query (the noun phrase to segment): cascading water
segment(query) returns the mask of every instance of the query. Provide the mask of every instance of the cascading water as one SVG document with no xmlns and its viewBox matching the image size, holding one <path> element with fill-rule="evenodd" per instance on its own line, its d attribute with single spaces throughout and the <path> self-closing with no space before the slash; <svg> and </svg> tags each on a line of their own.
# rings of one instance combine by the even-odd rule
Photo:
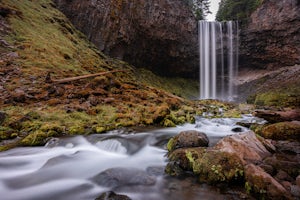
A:
<svg viewBox="0 0 300 200">
<path fill-rule="evenodd" d="M 238 67 L 238 45 L 239 41 L 238 32 L 238 23 L 234 21 L 222 22 L 212 22 L 201 20 L 199 23 L 199 42 L 200 64 L 200 99 L 217 99 L 233 101 L 236 94 L 236 90 L 234 84 L 234 80 L 237 75 Z"/>
</svg>

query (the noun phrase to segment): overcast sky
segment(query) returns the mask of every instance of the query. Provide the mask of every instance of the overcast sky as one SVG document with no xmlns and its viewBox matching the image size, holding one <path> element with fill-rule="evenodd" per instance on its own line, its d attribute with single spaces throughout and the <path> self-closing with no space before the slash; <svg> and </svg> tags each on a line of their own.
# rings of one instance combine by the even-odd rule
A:
<svg viewBox="0 0 300 200">
<path fill-rule="evenodd" d="M 212 14 L 210 14 L 206 17 L 208 21 L 215 21 L 215 16 L 218 10 L 218 8 L 220 0 L 211 0 L 210 7 L 210 12 L 211 10 Z"/>
</svg>

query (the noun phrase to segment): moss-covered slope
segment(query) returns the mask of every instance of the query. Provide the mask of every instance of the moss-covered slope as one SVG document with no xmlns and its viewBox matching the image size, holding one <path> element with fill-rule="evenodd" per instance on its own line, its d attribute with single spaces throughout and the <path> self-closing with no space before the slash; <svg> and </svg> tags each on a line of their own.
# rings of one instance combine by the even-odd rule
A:
<svg viewBox="0 0 300 200">
<path fill-rule="evenodd" d="M 148 125 L 152 124 L 170 126 L 188 121 L 193 121 L 193 116 L 197 110 L 191 108 L 195 103 L 174 95 L 193 97 L 197 91 L 197 86 L 190 87 L 188 83 L 181 79 L 165 79 L 145 70 L 138 70 L 124 62 L 110 58 L 104 55 L 91 44 L 82 33 L 75 29 L 65 16 L 55 7 L 51 0 L 32 1 L 28 0 L 21 1 L 1 0 L 0 13 L 0 21 L 4 28 L 0 30 L 1 41 L 0 56 L 0 150 L 6 149 L 18 145 L 43 145 L 49 137 L 78 134 L 100 133 L 122 126 Z M 124 70 L 120 72 L 59 84 L 49 81 L 49 74 L 52 80 L 113 70 Z M 198 111 L 203 107 L 199 106 Z"/>
</svg>

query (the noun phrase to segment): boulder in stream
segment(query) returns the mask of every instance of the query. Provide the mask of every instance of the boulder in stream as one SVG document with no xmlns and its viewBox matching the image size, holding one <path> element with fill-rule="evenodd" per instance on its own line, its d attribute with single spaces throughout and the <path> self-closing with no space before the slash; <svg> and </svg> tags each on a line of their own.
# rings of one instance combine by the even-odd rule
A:
<svg viewBox="0 0 300 200">
<path fill-rule="evenodd" d="M 150 175 L 145 171 L 139 169 L 133 168 L 128 168 L 118 167 L 116 168 L 111 168 L 104 171 L 92 178 L 93 181 L 102 186 L 115 188 L 113 187 L 115 187 L 131 185 L 153 185 L 157 182 L 155 176 Z"/>
<path fill-rule="evenodd" d="M 207 147 L 209 143 L 209 140 L 206 134 L 198 131 L 192 130 L 188 130 L 190 131 L 183 131 L 174 137 L 170 139 L 167 145 L 167 149 L 170 151 L 172 151 L 179 148 L 194 147 Z"/>
<path fill-rule="evenodd" d="M 289 122 L 287 121 L 285 122 L 281 122 L 269 125 L 266 126 L 262 128 L 261 133 L 261 135 L 265 138 L 267 138 L 275 140 L 295 140 L 300 141 L 300 121 L 293 121 Z"/>
<path fill-rule="evenodd" d="M 127 197 L 129 196 L 117 194 L 116 193 L 112 191 L 108 191 L 108 192 L 103 193 L 98 197 L 94 200 L 131 200 L 131 198 Z"/>
</svg>

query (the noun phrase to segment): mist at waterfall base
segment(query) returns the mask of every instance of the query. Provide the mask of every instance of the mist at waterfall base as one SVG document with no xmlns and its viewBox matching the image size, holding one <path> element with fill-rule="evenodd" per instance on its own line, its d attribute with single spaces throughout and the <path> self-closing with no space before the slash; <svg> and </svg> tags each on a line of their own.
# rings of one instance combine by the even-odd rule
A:
<svg viewBox="0 0 300 200">
<path fill-rule="evenodd" d="M 238 47 L 239 39 L 238 22 L 234 21 L 221 22 L 200 20 L 199 23 L 199 51 L 200 61 L 199 65 L 200 69 L 200 99 L 218 99 L 228 101 L 234 101 L 237 94 L 236 86 L 234 84 L 234 80 L 237 75 L 238 69 Z"/>
<path fill-rule="evenodd" d="M 180 199 L 184 200 L 209 199 L 217 200 L 227 199 L 225 194 L 221 194 L 217 189 L 211 186 L 198 184 L 195 179 L 190 178 L 180 179 L 168 176 L 163 172 L 167 162 L 166 153 L 166 143 L 173 136 L 184 130 L 198 130 L 206 133 L 210 140 L 210 145 L 214 144 L 222 137 L 236 133 L 231 130 L 238 126 L 242 132 L 248 130 L 235 124 L 240 121 L 245 122 L 260 123 L 260 119 L 245 115 L 241 118 L 223 118 L 209 119 L 202 117 L 198 117 L 195 124 L 187 124 L 173 128 L 159 129 L 148 131 L 137 131 L 118 130 L 103 134 L 62 138 L 53 138 L 43 147 L 37 147 L 17 148 L 0 153 L 0 192 L 2 200 L 53 200 L 92 200 L 104 192 L 112 190 L 117 193 L 126 195 L 135 200 L 155 200 L 162 199 L 167 200 Z"/>
</svg>

